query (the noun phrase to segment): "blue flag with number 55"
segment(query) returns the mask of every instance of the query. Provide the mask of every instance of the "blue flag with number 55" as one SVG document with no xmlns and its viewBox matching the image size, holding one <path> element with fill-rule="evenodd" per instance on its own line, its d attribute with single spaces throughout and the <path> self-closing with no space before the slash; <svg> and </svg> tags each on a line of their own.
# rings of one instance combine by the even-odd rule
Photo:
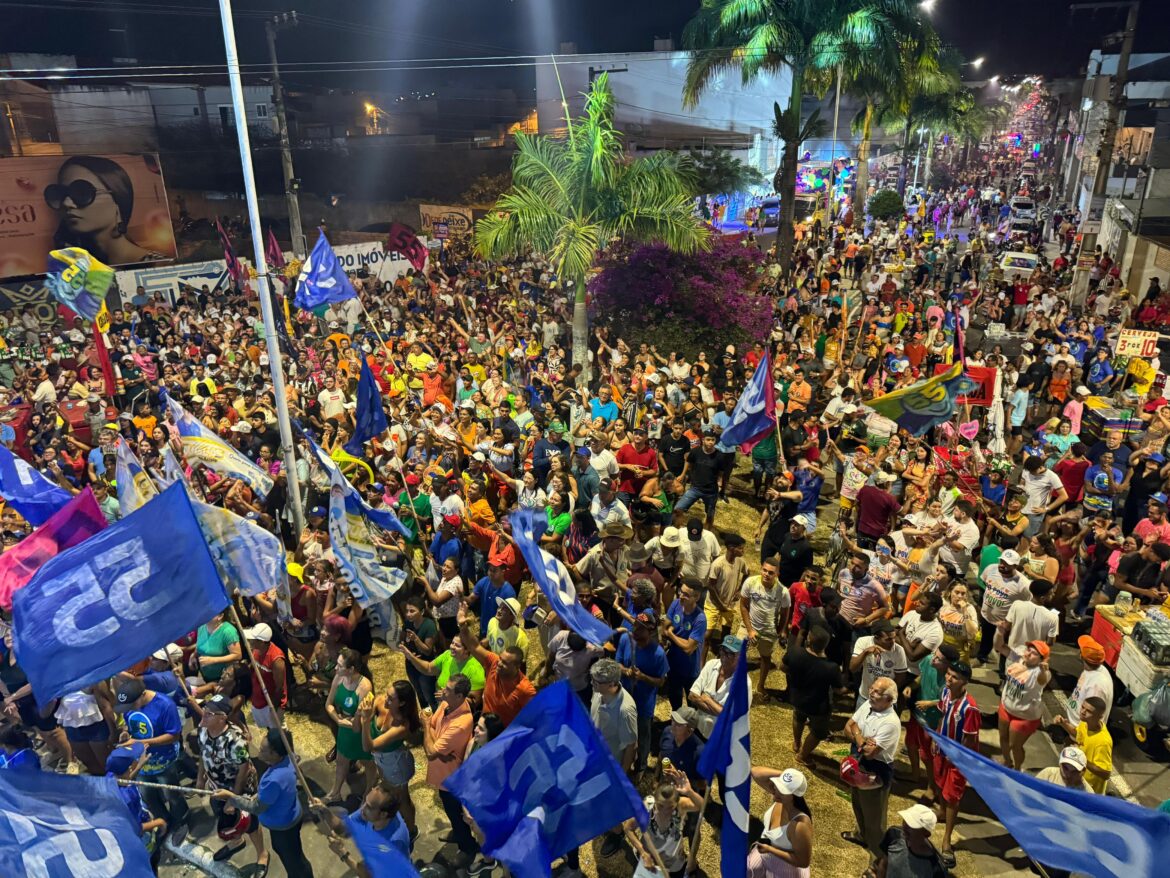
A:
<svg viewBox="0 0 1170 878">
<path fill-rule="evenodd" d="M 40 704 L 116 674 L 201 625 L 227 606 L 228 598 L 183 484 L 176 483 L 139 509 L 89 539 L 48 560 L 13 598 L 14 651 Z"/>
<path fill-rule="evenodd" d="M 443 785 L 464 804 L 484 835 L 483 854 L 502 860 L 515 878 L 549 878 L 551 862 L 633 816 L 643 828 L 648 822 L 648 813 L 638 793 L 612 755 L 579 699 L 563 680 L 539 692 L 502 734 L 473 754 Z"/>
</svg>

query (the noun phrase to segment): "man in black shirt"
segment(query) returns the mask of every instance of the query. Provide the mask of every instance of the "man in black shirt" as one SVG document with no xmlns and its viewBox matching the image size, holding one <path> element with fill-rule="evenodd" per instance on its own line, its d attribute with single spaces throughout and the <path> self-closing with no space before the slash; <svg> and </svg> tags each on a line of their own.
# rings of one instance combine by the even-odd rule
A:
<svg viewBox="0 0 1170 878">
<path fill-rule="evenodd" d="M 702 500 L 706 510 L 707 527 L 713 527 L 718 496 L 718 482 L 721 465 L 721 455 L 715 450 L 716 438 L 713 432 L 708 431 L 703 434 L 700 446 L 689 452 L 682 474 L 684 481 L 689 480 L 689 486 L 675 506 L 675 512 L 684 512 L 698 500 Z"/>
<path fill-rule="evenodd" d="M 684 435 L 685 423 L 682 419 L 676 419 L 671 423 L 669 435 L 662 437 L 658 443 L 659 462 L 661 470 L 676 475 L 681 475 L 685 466 L 687 457 L 691 450 L 690 440 Z"/>
<path fill-rule="evenodd" d="M 803 644 L 814 629 L 819 627 L 829 632 L 830 640 L 825 649 L 825 657 L 842 669 L 851 657 L 853 629 L 840 613 L 841 599 L 839 592 L 823 589 L 820 593 L 821 607 L 809 607 L 802 619 L 797 636 L 797 642 Z"/>
<path fill-rule="evenodd" d="M 507 400 L 502 400 L 499 404 L 496 417 L 492 419 L 492 429 L 498 429 L 502 430 L 506 442 L 513 444 L 517 443 L 521 435 L 519 427 L 513 419 L 511 403 Z"/>
<path fill-rule="evenodd" d="M 798 764 L 811 768 L 811 755 L 818 744 L 828 737 L 832 706 L 833 691 L 844 687 L 840 666 L 827 658 L 825 652 L 832 636 L 824 627 L 816 627 L 807 636 L 805 645 L 794 641 L 785 655 L 783 661 L 789 683 L 788 696 L 793 708 L 793 746 Z M 804 738 L 805 725 L 809 728 L 809 736 Z"/>
<path fill-rule="evenodd" d="M 789 522 L 789 534 L 785 537 L 778 553 L 780 559 L 779 578 L 782 584 L 787 587 L 800 580 L 805 571 L 814 564 L 814 553 L 807 536 L 808 519 L 804 514 L 798 514 Z"/>
</svg>

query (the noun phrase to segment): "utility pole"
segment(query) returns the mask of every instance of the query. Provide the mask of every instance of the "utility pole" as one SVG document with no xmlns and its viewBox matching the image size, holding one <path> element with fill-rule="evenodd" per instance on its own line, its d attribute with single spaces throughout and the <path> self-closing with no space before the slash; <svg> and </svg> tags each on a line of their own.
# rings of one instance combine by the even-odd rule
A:
<svg viewBox="0 0 1170 878">
<path fill-rule="evenodd" d="M 294 11 L 274 16 L 265 22 L 265 28 L 273 76 L 272 84 L 281 154 L 282 167 L 293 252 L 297 258 L 303 259 L 307 252 L 307 245 L 302 228 L 298 194 L 299 182 L 294 175 L 290 141 L 283 92 L 280 80 L 276 48 L 276 31 L 298 26 L 297 15 Z"/>
<path fill-rule="evenodd" d="M 241 75 L 230 0 L 218 0 L 224 36 L 226 59 L 252 240 L 259 300 L 263 323 L 278 424 L 287 476 L 287 485 L 298 536 L 304 528 L 303 512 L 296 465 L 295 448 L 285 390 L 282 355 L 276 337 L 276 317 L 273 311 L 273 298 L 270 294 L 271 279 L 268 272 L 251 156 L 250 140 L 246 117 Z M 273 46 L 271 29 L 269 46 Z M 299 229 L 299 215 L 295 227 Z"/>
<path fill-rule="evenodd" d="M 1097 155 L 1097 165 L 1089 208 L 1085 213 L 1086 221 L 1093 216 L 1099 230 L 1108 181 L 1112 170 L 1114 150 L 1120 114 L 1126 103 L 1125 90 L 1127 84 L 1129 63 L 1132 52 L 1140 8 L 1140 0 L 1122 0 L 1122 2 L 1101 2 L 1072 4 L 1071 11 L 1098 9 L 1128 9 L 1115 76 L 1113 76 L 1105 123 Z M 1094 231 L 1083 234 L 1081 251 L 1091 250 L 1095 243 L 1098 231 Z"/>
</svg>

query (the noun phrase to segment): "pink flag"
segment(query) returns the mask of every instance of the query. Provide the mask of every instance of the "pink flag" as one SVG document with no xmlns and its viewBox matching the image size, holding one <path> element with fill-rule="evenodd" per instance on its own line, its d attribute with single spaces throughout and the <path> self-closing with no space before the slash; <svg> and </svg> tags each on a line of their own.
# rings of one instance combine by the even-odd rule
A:
<svg viewBox="0 0 1170 878">
<path fill-rule="evenodd" d="M 282 251 L 271 227 L 270 227 L 267 234 L 265 251 L 266 259 L 271 267 L 275 269 L 283 269 L 286 263 Z"/>
<path fill-rule="evenodd" d="M 28 582 L 42 565 L 60 552 L 77 545 L 106 528 L 107 522 L 91 490 L 87 488 L 55 513 L 30 535 L 0 556 L 0 608 L 11 611 L 13 594 Z"/>
</svg>

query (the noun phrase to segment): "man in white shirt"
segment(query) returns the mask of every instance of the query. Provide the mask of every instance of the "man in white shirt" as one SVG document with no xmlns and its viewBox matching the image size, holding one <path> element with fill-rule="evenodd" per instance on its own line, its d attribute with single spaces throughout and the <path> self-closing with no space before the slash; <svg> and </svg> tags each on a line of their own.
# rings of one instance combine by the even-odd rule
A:
<svg viewBox="0 0 1170 878">
<path fill-rule="evenodd" d="M 1032 581 L 1029 586 L 1030 600 L 1017 600 L 1010 605 L 1004 621 L 998 623 L 997 639 L 1001 639 L 1011 651 L 1021 652 L 1027 643 L 1037 640 L 1051 645 L 1055 641 L 1059 625 L 1059 611 L 1047 607 L 1056 586 L 1047 580 L 1038 579 Z"/>
<path fill-rule="evenodd" d="M 1066 704 L 1066 714 L 1070 723 L 1077 725 L 1082 721 L 1080 714 L 1080 706 L 1088 698 L 1092 696 L 1100 697 L 1105 703 L 1105 710 L 1102 721 L 1107 725 L 1113 701 L 1114 691 L 1113 679 L 1105 664 L 1105 652 L 1103 646 L 1089 635 L 1082 635 L 1077 641 L 1083 665 L 1083 669 L 1074 689 Z"/>
<path fill-rule="evenodd" d="M 888 619 L 881 619 L 870 625 L 871 635 L 861 637 L 855 642 L 849 667 L 852 673 L 862 672 L 859 688 L 858 707 L 862 706 L 869 697 L 869 692 L 877 680 L 884 677 L 894 679 L 900 688 L 904 682 L 908 664 L 906 651 L 896 642 L 894 625 Z"/>
<path fill-rule="evenodd" d="M 936 649 L 943 642 L 944 632 L 937 615 L 943 604 L 941 595 L 936 592 L 923 593 L 919 591 L 915 601 L 915 608 L 904 615 L 900 621 L 895 637 L 898 644 L 905 650 L 909 674 L 916 676 L 918 672 L 918 664 L 921 659 Z"/>
<path fill-rule="evenodd" d="M 331 375 L 325 377 L 324 388 L 319 394 L 317 398 L 321 408 L 321 415 L 323 419 L 337 418 L 341 419 L 344 413 L 344 407 L 347 400 L 346 396 L 336 385 L 336 379 Z"/>
<path fill-rule="evenodd" d="M 756 690 L 759 697 L 765 697 L 765 685 L 768 674 L 774 666 L 773 659 L 775 647 L 781 633 L 788 630 L 787 620 L 791 611 L 792 602 L 788 590 L 778 579 L 780 559 L 774 556 L 762 561 L 760 575 L 748 577 L 740 588 L 739 609 L 744 628 L 739 635 L 748 639 L 749 643 L 756 646 L 760 659 L 760 668 Z"/>
<path fill-rule="evenodd" d="M 965 576 L 971 560 L 972 551 L 979 541 L 979 528 L 974 519 L 975 506 L 968 500 L 964 498 L 956 500 L 950 518 L 944 520 L 946 534 L 944 542 L 939 551 L 939 561 L 953 565 L 959 573 L 960 579 Z"/>
<path fill-rule="evenodd" d="M 863 772 L 874 775 L 874 787 L 866 789 L 851 786 L 851 800 L 859 831 L 843 833 L 843 838 L 866 848 L 875 861 L 883 855 L 880 845 L 885 834 L 890 789 L 893 775 L 892 766 L 901 736 L 901 722 L 894 708 L 897 699 L 898 685 L 888 677 L 879 677 L 874 681 L 867 694 L 868 700 L 860 705 L 847 722 L 845 730 Z"/>
<path fill-rule="evenodd" d="M 718 713 L 722 708 L 730 692 L 731 681 L 743 640 L 735 635 L 727 635 L 721 642 L 718 656 L 709 660 L 702 668 L 688 694 L 688 704 L 696 710 L 695 720 L 696 730 L 704 741 L 708 739 L 714 727 Z M 748 697 L 750 706 L 753 693 L 749 686 Z"/>
<path fill-rule="evenodd" d="M 980 610 L 981 638 L 977 660 L 984 663 L 991 654 L 999 623 L 1005 622 L 1012 603 L 1029 600 L 1029 580 L 1020 573 L 1021 557 L 1014 549 L 1006 549 L 1001 555 L 997 564 L 986 569 L 983 574 L 985 589 Z"/>
<path fill-rule="evenodd" d="M 1060 479 L 1052 470 L 1046 469 L 1042 458 L 1033 456 L 1025 460 L 1020 482 L 1026 496 L 1025 513 L 1029 520 L 1029 525 L 1023 535 L 1029 538 L 1035 536 L 1042 526 L 1045 515 L 1057 508 L 1068 499 L 1068 495 Z"/>
<path fill-rule="evenodd" d="M 590 447 L 591 451 L 590 466 L 594 468 L 602 479 L 609 478 L 616 478 L 619 474 L 619 467 L 616 457 L 608 447 L 608 438 L 603 434 L 597 434 L 590 439 Z"/>
</svg>

